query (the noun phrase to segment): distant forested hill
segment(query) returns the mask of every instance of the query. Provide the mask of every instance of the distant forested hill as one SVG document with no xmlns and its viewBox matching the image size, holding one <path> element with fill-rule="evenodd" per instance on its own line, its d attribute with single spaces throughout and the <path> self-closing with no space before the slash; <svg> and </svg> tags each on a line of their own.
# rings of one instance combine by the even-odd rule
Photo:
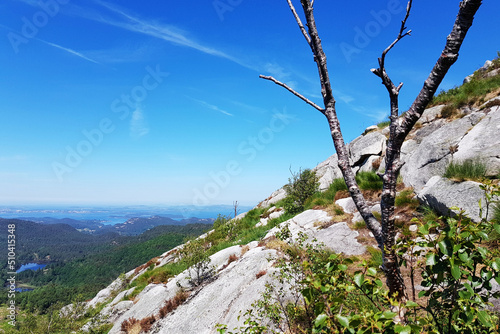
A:
<svg viewBox="0 0 500 334">
<path fill-rule="evenodd" d="M 122 273 L 126 272 L 146 262 L 150 259 L 183 243 L 188 238 L 198 236 L 211 228 L 212 224 L 165 225 L 155 227 L 138 236 L 123 236 L 116 233 L 110 233 L 102 235 L 93 235 L 80 232 L 70 226 L 63 224 L 40 224 L 27 221 L 0 219 L 0 242 L 7 245 L 8 224 L 16 224 L 16 256 L 18 265 L 33 261 L 46 262 L 50 258 L 50 263 L 44 270 L 22 272 L 17 275 L 17 281 L 37 288 L 33 291 L 20 293 L 17 298 L 20 306 L 32 311 L 45 311 L 51 305 L 58 302 L 69 303 L 78 293 L 85 298 L 92 296 Z M 0 284 L 4 286 L 7 259 L 5 251 L 0 259 L 2 271 L 0 278 Z M 5 296 L 5 290 L 0 295 L 0 303 L 4 302 Z"/>
<path fill-rule="evenodd" d="M 0 242 L 7 245 L 8 225 L 15 224 L 16 246 L 16 259 L 18 264 L 35 261 L 37 262 L 60 261 L 64 261 L 102 250 L 104 247 L 120 240 L 120 236 L 116 233 L 109 233 L 97 236 L 81 233 L 71 226 L 64 224 L 55 224 L 45 225 L 23 220 L 5 219 L 0 219 Z M 0 252 L 1 268 L 6 262 L 7 256 L 7 252 Z"/>
</svg>

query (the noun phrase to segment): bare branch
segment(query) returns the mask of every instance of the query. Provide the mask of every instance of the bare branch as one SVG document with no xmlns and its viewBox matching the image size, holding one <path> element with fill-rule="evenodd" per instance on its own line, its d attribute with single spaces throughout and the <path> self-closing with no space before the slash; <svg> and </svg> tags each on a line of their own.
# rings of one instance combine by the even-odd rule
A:
<svg viewBox="0 0 500 334">
<path fill-rule="evenodd" d="M 324 113 L 325 110 L 299 93 L 297 92 L 287 85 L 275 79 L 274 77 L 270 76 L 260 75 L 259 77 L 263 79 L 269 80 L 282 87 L 286 89 L 293 94 L 301 99 L 308 104 L 312 106 L 319 111 L 323 113 Z"/>
<path fill-rule="evenodd" d="M 311 39 L 304 26 L 298 14 L 295 9 L 291 0 L 287 0 L 289 6 L 301 31 L 304 36 L 306 40 L 309 45 L 311 44 Z"/>
<path fill-rule="evenodd" d="M 405 31 L 407 29 L 406 24 L 406 22 L 409 17 L 412 5 L 412 0 L 409 0 L 406 10 L 406 15 L 404 19 L 402 20 L 401 24 L 400 31 L 395 41 L 388 47 L 383 51 L 382 56 L 379 60 L 380 68 L 385 71 L 384 63 L 385 65 L 385 57 L 388 52 L 403 38 L 406 36 L 411 35 L 411 30 Z"/>
</svg>

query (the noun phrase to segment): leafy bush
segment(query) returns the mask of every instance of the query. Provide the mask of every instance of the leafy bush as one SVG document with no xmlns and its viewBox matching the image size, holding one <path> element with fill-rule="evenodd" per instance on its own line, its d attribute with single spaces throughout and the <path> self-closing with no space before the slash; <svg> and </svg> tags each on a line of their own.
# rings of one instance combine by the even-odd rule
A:
<svg viewBox="0 0 500 334">
<path fill-rule="evenodd" d="M 292 172 L 292 176 L 289 180 L 289 182 L 284 188 L 287 194 L 287 195 L 284 201 L 284 207 L 285 211 L 292 214 L 296 214 L 304 211 L 306 200 L 319 191 L 319 180 L 315 173 L 309 169 L 306 169 L 297 173 Z"/>
<path fill-rule="evenodd" d="M 424 298 L 425 304 L 418 306 L 426 312 L 426 324 L 421 328 L 426 332 L 436 328 L 438 333 L 496 333 L 498 329 L 498 317 L 487 310 L 488 299 L 500 297 L 498 292 L 492 292 L 492 278 L 500 283 L 500 259 L 497 254 L 490 252 L 481 245 L 488 237 L 492 230 L 500 231 L 500 225 L 491 223 L 484 220 L 478 223 L 472 221 L 462 214 L 455 218 L 447 218 L 445 228 L 441 229 L 441 223 L 431 221 L 421 225 L 417 232 L 418 242 L 406 239 L 401 239 L 398 244 L 399 250 L 403 260 L 403 265 L 407 264 L 406 257 L 402 256 L 410 252 L 414 257 L 425 256 L 420 264 L 422 280 L 421 285 L 427 288 L 419 293 L 419 298 Z M 419 315 L 415 313 L 410 321 L 415 323 L 422 322 Z M 439 230 L 437 237 L 429 235 L 432 230 Z"/>
<path fill-rule="evenodd" d="M 485 178 L 486 172 L 486 165 L 478 159 L 467 159 L 461 162 L 450 162 L 445 172 L 444 177 L 455 180 L 460 181 L 468 180 L 479 181 Z"/>
<path fill-rule="evenodd" d="M 197 240 L 192 240 L 186 244 L 184 246 L 180 252 L 184 262 L 189 266 L 189 271 L 190 277 L 188 277 L 189 283 L 193 286 L 198 286 L 202 284 L 206 279 L 210 278 L 213 274 L 213 269 L 210 265 L 211 260 L 207 251 L 207 247 L 204 240 L 200 239 L 195 239 Z"/>
</svg>

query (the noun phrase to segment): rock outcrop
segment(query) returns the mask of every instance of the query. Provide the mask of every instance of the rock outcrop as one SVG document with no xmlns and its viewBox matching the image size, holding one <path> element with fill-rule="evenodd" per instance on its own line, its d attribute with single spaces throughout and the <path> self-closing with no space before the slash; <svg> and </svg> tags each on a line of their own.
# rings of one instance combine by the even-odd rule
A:
<svg viewBox="0 0 500 334">
<path fill-rule="evenodd" d="M 217 333 L 215 326 L 220 322 L 232 329 L 243 325 L 243 319 L 239 319 L 240 311 L 245 312 L 264 290 L 266 283 L 272 280 L 272 273 L 276 271 L 273 265 L 278 255 L 276 250 L 260 246 L 258 242 L 252 242 L 244 246 L 233 246 L 220 251 L 209 258 L 216 274 L 199 287 L 189 287 L 188 278 L 190 274 L 187 270 L 164 284 L 150 284 L 131 301 L 122 299 L 134 290 L 124 288 L 123 280 L 132 281 L 144 272 L 131 271 L 100 292 L 90 303 L 94 307 L 97 303 L 110 302 L 100 313 L 101 322 L 109 322 L 114 324 L 109 334 L 121 334 L 121 323 L 132 318 L 140 320 L 157 314 L 167 300 L 173 299 L 178 292 L 186 289 L 190 291 L 188 299 L 174 311 L 155 323 L 153 332 L 174 334 L 191 333 Z M 273 239 L 275 234 L 285 226 L 289 228 L 293 239 L 297 239 L 301 233 L 307 235 L 309 242 L 321 243 L 336 252 L 351 255 L 363 254 L 366 248 L 355 240 L 359 233 L 351 230 L 345 222 L 331 224 L 331 217 L 323 210 L 308 210 L 270 230 L 263 239 L 264 241 Z M 157 258 L 158 267 L 175 259 L 170 251 Z M 109 292 L 119 293 L 114 299 Z M 231 256 L 238 258 L 232 262 L 228 261 Z M 83 328 L 88 330 L 90 324 Z M 116 287 L 122 287 L 121 291 Z"/>
<path fill-rule="evenodd" d="M 434 176 L 428 181 L 423 189 L 419 192 L 418 197 L 419 201 L 425 205 L 431 207 L 439 213 L 446 216 L 458 214 L 457 210 L 451 210 L 452 207 L 457 207 L 465 211 L 472 220 L 477 222 L 481 220 L 480 216 L 479 201 L 484 204 L 486 200 L 484 195 L 484 191 L 480 189 L 479 183 L 471 181 L 459 182 L 455 182 L 439 176 Z"/>
</svg>

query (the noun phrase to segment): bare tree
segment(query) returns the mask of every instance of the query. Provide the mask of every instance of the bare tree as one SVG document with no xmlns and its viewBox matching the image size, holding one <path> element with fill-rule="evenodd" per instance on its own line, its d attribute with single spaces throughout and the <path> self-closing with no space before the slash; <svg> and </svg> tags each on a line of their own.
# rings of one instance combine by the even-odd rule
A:
<svg viewBox="0 0 500 334">
<path fill-rule="evenodd" d="M 395 85 L 387 74 L 385 66 L 385 59 L 388 52 L 403 38 L 411 33 L 406 27 L 406 22 L 409 16 L 413 0 L 409 0 L 404 18 L 397 38 L 383 52 L 378 61 L 380 67 L 371 70 L 374 74 L 380 77 L 389 94 L 390 100 L 390 132 L 385 156 L 386 168 L 384 175 L 380 175 L 383 179 L 383 189 L 381 199 L 382 216 L 380 222 L 374 217 L 355 180 L 355 176 L 349 163 L 348 151 L 341 132 L 339 121 L 337 117 L 334 97 L 327 67 L 327 59 L 323 49 L 316 25 L 313 10 L 314 0 L 301 0 L 306 22 L 305 27 L 291 0 L 287 0 L 288 4 L 307 43 L 311 49 L 318 70 L 324 107 L 319 106 L 283 83 L 270 76 L 260 75 L 264 79 L 269 80 L 283 87 L 325 115 L 328 121 L 333 141 L 338 157 L 338 164 L 349 190 L 358 210 L 377 241 L 379 247 L 384 255 L 383 268 L 386 278 L 386 282 L 391 294 L 404 303 L 407 299 L 405 284 L 399 268 L 397 255 L 393 249 L 396 233 L 394 210 L 397 178 L 403 164 L 400 159 L 401 147 L 406 137 L 420 117 L 449 69 L 457 60 L 459 50 L 468 30 L 472 25 L 474 17 L 482 2 L 481 0 L 461 0 L 457 17 L 444 49 L 418 95 L 409 109 L 403 114 L 399 116 L 398 96 L 403 84 Z"/>
<path fill-rule="evenodd" d="M 238 214 L 238 207 L 239 205 L 238 201 L 233 201 L 234 215 L 234 217 L 235 219 Z"/>
</svg>

